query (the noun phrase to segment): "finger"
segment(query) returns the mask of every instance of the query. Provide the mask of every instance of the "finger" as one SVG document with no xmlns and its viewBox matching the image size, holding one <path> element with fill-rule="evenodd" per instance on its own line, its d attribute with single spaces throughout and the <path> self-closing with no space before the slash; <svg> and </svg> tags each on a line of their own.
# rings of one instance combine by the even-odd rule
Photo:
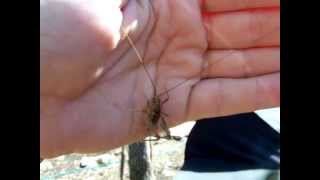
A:
<svg viewBox="0 0 320 180">
<path fill-rule="evenodd" d="M 277 48 L 259 48 L 240 50 L 219 50 L 209 51 L 205 58 L 206 65 L 202 73 L 202 78 L 243 78 L 272 73 L 280 71 L 280 51 L 279 47 Z"/>
<path fill-rule="evenodd" d="M 260 109 L 279 106 L 280 102 L 280 73 L 271 74 L 247 79 L 212 79 L 201 81 L 194 88 L 190 97 L 188 112 L 188 119 L 199 119 L 211 117 L 224 116 L 234 114 L 254 111 Z"/>
<path fill-rule="evenodd" d="M 238 10 L 255 8 L 270 7 L 280 6 L 280 0 L 202 0 L 202 6 L 204 11 L 209 12 L 213 12 L 230 11 L 234 11 Z"/>
<path fill-rule="evenodd" d="M 274 10 L 259 10 L 249 11 L 233 12 L 208 16 L 205 19 L 205 23 L 207 28 L 208 34 L 209 49 L 219 49 L 242 48 L 262 47 L 271 46 L 279 46 L 280 42 L 280 16 L 279 9 Z"/>
</svg>

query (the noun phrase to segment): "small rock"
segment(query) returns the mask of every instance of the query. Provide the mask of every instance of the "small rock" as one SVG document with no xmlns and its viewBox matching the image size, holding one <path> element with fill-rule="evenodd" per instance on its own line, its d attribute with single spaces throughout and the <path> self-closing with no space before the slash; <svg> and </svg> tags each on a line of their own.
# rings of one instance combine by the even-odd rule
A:
<svg viewBox="0 0 320 180">
<path fill-rule="evenodd" d="M 79 168 L 80 167 L 81 168 L 85 168 L 87 166 L 85 165 L 80 162 Z"/>
<path fill-rule="evenodd" d="M 81 168 L 88 167 L 96 167 L 97 165 L 96 160 L 95 162 L 95 157 L 83 157 L 80 162 L 80 166 Z"/>
<path fill-rule="evenodd" d="M 106 165 L 106 163 L 102 160 L 104 159 L 100 158 L 96 160 L 97 164 L 100 165 Z"/>
</svg>

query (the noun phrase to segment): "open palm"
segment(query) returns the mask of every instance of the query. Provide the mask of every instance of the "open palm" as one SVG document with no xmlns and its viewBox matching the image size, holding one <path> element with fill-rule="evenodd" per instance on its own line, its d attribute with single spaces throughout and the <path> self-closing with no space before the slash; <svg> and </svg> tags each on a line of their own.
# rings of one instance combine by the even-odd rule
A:
<svg viewBox="0 0 320 180">
<path fill-rule="evenodd" d="M 111 24 L 98 22 L 90 24 L 87 19 L 95 18 L 93 11 L 99 11 L 99 3 L 82 6 L 79 1 L 73 0 L 66 6 L 53 1 L 42 6 L 50 9 L 64 7 L 62 12 L 65 23 L 56 20 L 50 24 L 43 20 L 41 43 L 40 55 L 41 59 L 41 156 L 52 157 L 63 153 L 80 152 L 93 152 L 114 148 L 134 141 L 147 135 L 147 115 L 141 111 L 146 107 L 147 100 L 157 95 L 163 100 L 170 98 L 162 107 L 162 111 L 169 115 L 166 120 L 170 127 L 189 120 L 246 112 L 279 105 L 279 76 L 280 70 L 279 29 L 279 1 L 246 1 L 229 4 L 226 0 L 207 1 L 187 0 L 123 1 L 108 6 L 115 20 Z M 260 7 L 273 7 L 261 10 L 237 11 L 246 8 L 258 8 Z M 48 24 L 53 28 L 63 24 L 64 28 L 56 30 L 47 30 Z M 124 34 L 128 33 L 136 49 L 132 47 Z M 110 16 L 99 14 L 96 16 L 107 21 Z M 67 43 L 56 45 L 57 39 Z M 50 15 L 42 16 L 46 19 L 50 19 Z M 55 43 L 48 43 L 51 39 L 55 39 Z M 70 28 L 77 32 L 70 33 Z M 141 65 L 141 58 L 146 68 Z"/>
</svg>

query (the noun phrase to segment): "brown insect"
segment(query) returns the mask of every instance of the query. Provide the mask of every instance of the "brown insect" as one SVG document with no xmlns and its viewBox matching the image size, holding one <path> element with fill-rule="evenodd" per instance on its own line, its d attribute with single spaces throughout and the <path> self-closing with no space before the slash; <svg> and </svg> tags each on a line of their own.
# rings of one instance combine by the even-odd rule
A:
<svg viewBox="0 0 320 180">
<path fill-rule="evenodd" d="M 143 67 L 143 68 L 147 75 L 152 85 L 153 89 L 153 97 L 149 100 L 147 100 L 147 105 L 143 111 L 142 112 L 146 113 L 148 118 L 147 123 L 149 133 L 155 133 L 155 135 L 157 139 L 155 140 L 159 140 L 161 138 L 172 139 L 172 137 L 170 133 L 170 131 L 164 118 L 169 116 L 168 115 L 162 111 L 162 107 L 169 99 L 168 91 L 166 90 L 165 92 L 167 96 L 165 100 L 162 101 L 160 97 L 163 93 L 162 92 L 159 96 L 157 93 L 157 89 L 151 77 L 151 76 L 147 70 L 142 58 L 139 52 L 135 46 L 133 42 L 128 33 L 127 32 L 126 37 L 131 47 L 132 47 L 136 54 L 140 63 Z M 158 132 L 159 126 L 161 130 L 165 132 L 165 136 L 161 137 Z"/>
<path fill-rule="evenodd" d="M 152 85 L 153 90 L 153 94 L 151 99 L 147 100 L 147 102 L 146 106 L 141 112 L 145 113 L 147 116 L 147 125 L 148 133 L 150 134 L 154 133 L 156 138 L 157 139 L 149 139 L 146 141 L 156 140 L 156 141 L 160 139 L 161 138 L 170 139 L 168 140 L 173 139 L 178 140 L 182 138 L 178 137 L 173 138 L 170 133 L 170 131 L 164 118 L 169 116 L 168 115 L 162 111 L 162 107 L 169 99 L 168 90 L 167 90 L 163 93 L 159 94 L 157 94 L 157 90 L 156 86 L 149 73 L 138 50 L 137 49 L 134 44 L 128 33 L 125 33 L 125 36 L 129 43 L 132 48 L 137 56 L 140 63 L 142 65 L 145 72 Z M 124 164 L 125 158 L 124 147 L 122 147 L 121 153 L 120 174 L 120 179 L 122 180 L 124 177 Z M 150 161 L 152 158 L 152 145 L 150 141 L 149 143 L 150 153 L 149 158 L 150 156 Z M 165 136 L 161 137 L 158 132 L 159 128 L 159 126 L 161 130 L 165 132 Z M 165 93 L 167 96 L 165 100 L 161 100 L 160 95 L 164 94 Z"/>
</svg>

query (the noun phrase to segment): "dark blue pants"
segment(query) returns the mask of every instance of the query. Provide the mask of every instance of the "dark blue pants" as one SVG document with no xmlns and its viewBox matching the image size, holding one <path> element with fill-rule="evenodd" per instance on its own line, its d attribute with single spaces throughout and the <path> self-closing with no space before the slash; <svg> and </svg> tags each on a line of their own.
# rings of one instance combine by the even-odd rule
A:
<svg viewBox="0 0 320 180">
<path fill-rule="evenodd" d="M 182 170 L 188 171 L 205 172 L 224 172 L 259 169 L 273 169 L 275 170 L 280 168 L 280 134 L 273 129 L 258 116 L 254 113 L 245 113 L 247 114 L 242 114 L 224 117 L 206 119 L 198 121 L 192 129 L 187 142 L 185 153 L 185 161 Z"/>
</svg>

